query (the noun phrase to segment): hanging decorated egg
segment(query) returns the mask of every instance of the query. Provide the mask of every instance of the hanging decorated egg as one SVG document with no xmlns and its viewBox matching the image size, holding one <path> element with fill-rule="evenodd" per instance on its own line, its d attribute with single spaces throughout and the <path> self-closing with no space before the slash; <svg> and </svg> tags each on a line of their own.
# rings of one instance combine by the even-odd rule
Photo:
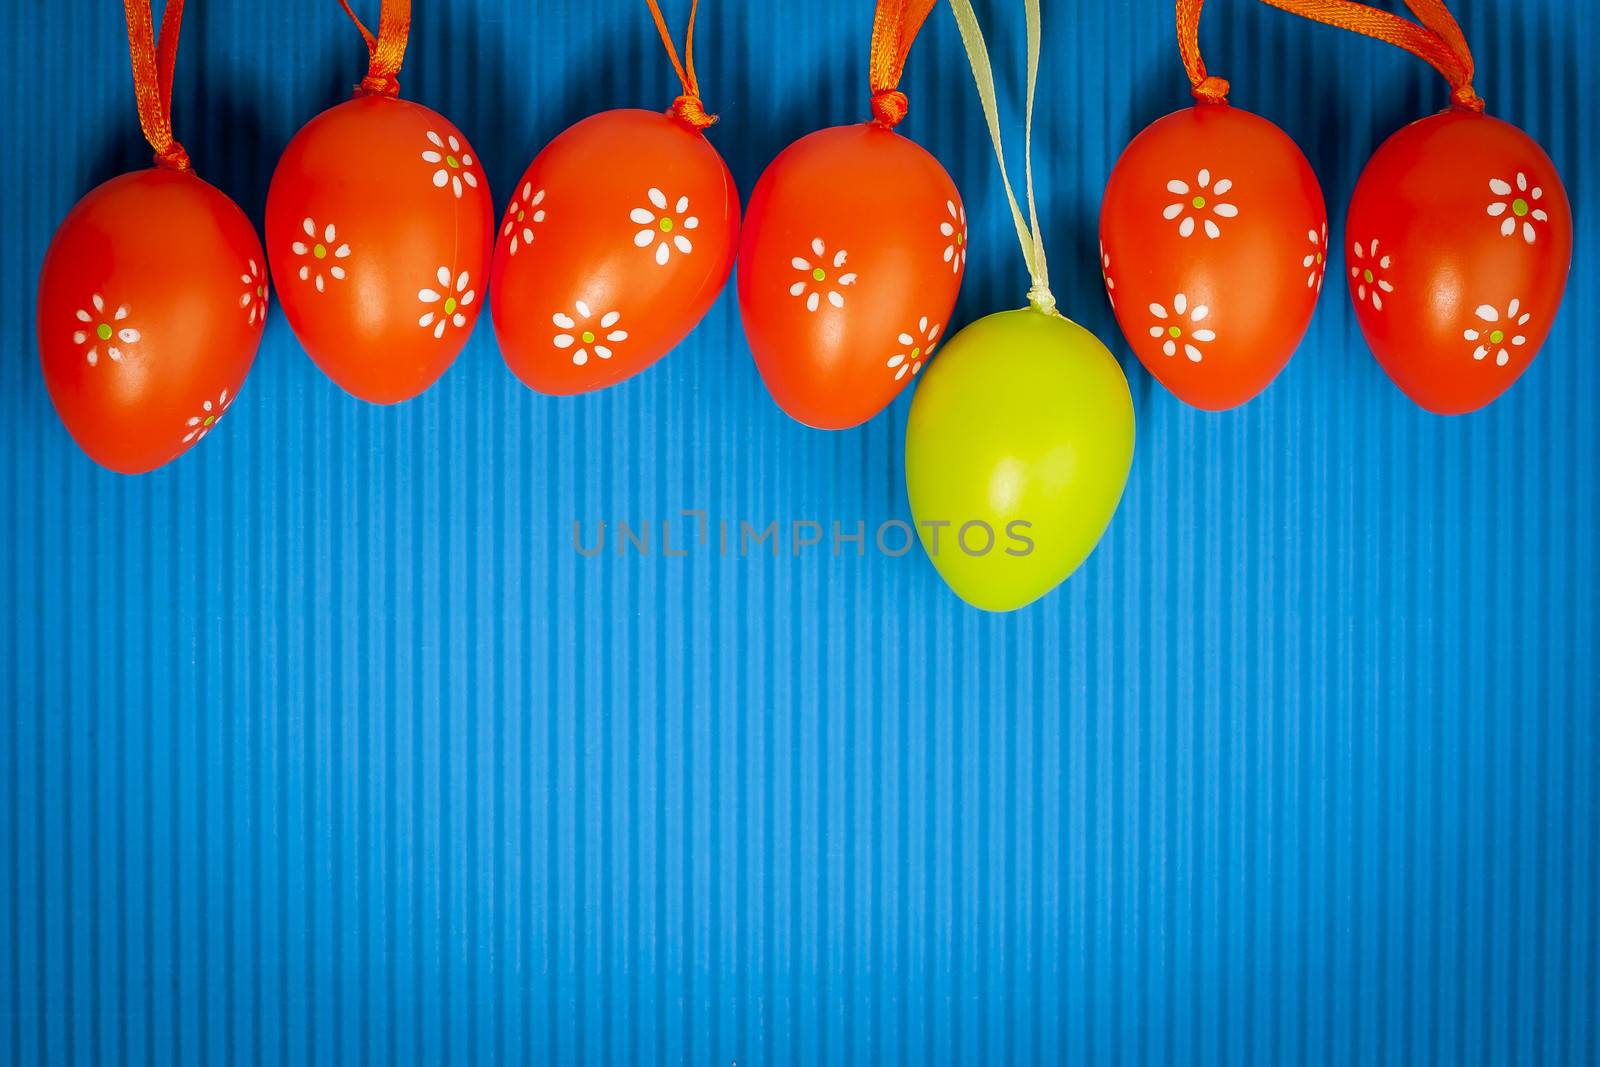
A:
<svg viewBox="0 0 1600 1067">
<path fill-rule="evenodd" d="M 722 158 L 698 130 L 670 115 L 621 108 L 597 114 L 564 131 L 527 167 L 504 217 L 494 259 L 491 304 L 497 337 L 508 365 L 527 386 L 548 394 L 576 394 L 611 386 L 649 368 L 683 339 L 711 308 L 732 270 L 740 218 L 738 191 Z M 614 165 L 620 155 L 630 159 L 625 168 Z"/>
<path fill-rule="evenodd" d="M 1305 334 L 1322 287 L 1327 257 L 1327 216 L 1320 186 L 1305 156 L 1284 132 L 1267 120 L 1226 103 L 1227 82 L 1206 74 L 1195 40 L 1200 0 L 1179 0 L 1179 39 L 1198 103 L 1153 122 L 1129 144 L 1110 176 L 1100 216 L 1104 278 L 1122 333 L 1145 368 L 1182 401 L 1205 410 L 1221 410 L 1239 406 L 1261 393 L 1283 369 Z"/>
<path fill-rule="evenodd" d="M 38 302 L 38 335 L 46 383 L 58 413 L 80 447 L 101 465 L 125 473 L 141 473 L 164 465 L 204 437 L 231 404 L 253 362 L 263 330 L 268 297 L 264 255 L 249 220 L 229 198 L 188 171 L 158 168 L 124 175 L 100 185 L 74 207 L 53 237 L 42 269 Z"/>
<path fill-rule="evenodd" d="M 37 302 L 37 332 L 44 379 L 53 404 L 76 443 L 98 464 L 122 473 L 144 473 L 167 463 L 206 437 L 234 400 L 255 358 L 269 302 L 266 262 L 254 230 L 244 213 L 224 194 L 196 176 L 182 147 L 170 137 L 170 85 L 182 10 L 180 0 L 168 0 L 157 54 L 149 5 L 126 4 L 142 125 L 157 156 L 156 168 L 121 175 L 95 188 L 73 207 L 53 237 L 42 266 Z"/>
<path fill-rule="evenodd" d="M 266 231 L 268 254 L 284 314 L 309 355 L 330 378 L 352 395 L 376 403 L 397 403 L 422 393 L 446 371 L 467 341 L 483 303 L 492 246 L 493 206 L 481 162 L 462 133 L 435 111 L 398 98 L 397 75 L 408 29 L 409 3 L 385 0 L 377 40 L 362 27 L 373 56 L 371 70 L 353 99 L 323 112 L 304 126 L 287 145 L 272 178 L 267 204 Z"/>
<path fill-rule="evenodd" d="M 1377 150 L 1359 179 L 1348 214 L 1345 244 L 1347 280 L 1361 330 L 1384 371 L 1421 407 L 1438 414 L 1461 414 L 1481 409 L 1502 395 L 1530 365 L 1550 332 L 1564 294 L 1573 248 L 1573 223 L 1567 193 L 1549 156 L 1521 129 L 1483 114 L 1485 104 L 1473 88 L 1475 61 L 1462 30 L 1443 0 L 1406 0 L 1421 25 L 1352 0 L 1264 0 L 1275 7 L 1393 44 L 1430 63 L 1451 85 L 1451 107 L 1399 130 Z"/>
<path fill-rule="evenodd" d="M 666 46 L 685 89 L 667 114 L 634 109 L 610 110 L 582 120 L 555 138 L 525 170 L 503 217 L 494 254 L 491 306 L 497 338 L 509 367 L 528 386 L 546 394 L 578 394 L 614 385 L 647 369 L 683 340 L 713 306 L 732 269 L 740 223 L 739 195 L 726 163 L 701 132 L 716 120 L 702 108 L 690 50 L 683 66 L 652 0 Z"/>
<path fill-rule="evenodd" d="M 906 428 L 906 489 L 921 542 L 941 577 L 964 601 L 987 611 L 1011 611 L 1032 603 L 1066 580 L 1091 554 L 1116 512 L 1131 468 L 1135 430 L 1131 395 L 1118 363 L 1094 335 L 1056 311 L 1029 174 L 1026 217 L 1019 208 L 1003 166 L 997 104 L 987 51 L 969 0 L 951 0 L 1002 168 L 1002 182 L 1032 282 L 1028 308 L 988 315 L 956 333 L 915 391 Z M 1028 44 L 1027 117 L 1031 121 L 1040 42 L 1039 0 L 1027 0 Z"/>
<path fill-rule="evenodd" d="M 1458 106 L 1405 127 L 1378 149 L 1357 183 L 1348 218 L 1346 258 L 1350 291 L 1363 334 L 1383 369 L 1415 403 L 1436 414 L 1460 414 L 1478 410 L 1501 396 L 1531 364 L 1551 330 L 1564 293 L 1573 249 L 1572 210 L 1553 162 L 1529 136 L 1507 123 Z"/>
<path fill-rule="evenodd" d="M 870 122 L 815 131 L 789 146 L 766 169 L 752 194 L 739 253 L 738 289 L 744 330 L 760 372 L 775 400 L 793 418 L 814 428 L 841 429 L 862 424 L 886 407 L 925 366 L 942 339 L 959 290 L 967 255 L 965 209 L 952 180 L 933 156 L 892 129 L 906 113 L 905 97 L 894 88 L 914 37 L 932 4 L 881 0 L 875 22 L 871 79 L 874 117 Z"/>
<path fill-rule="evenodd" d="M 1030 308 L 990 315 L 967 326 L 952 338 L 914 395 L 906 432 L 906 489 L 921 541 L 942 578 L 965 601 L 987 611 L 1011 611 L 1032 603 L 1068 578 L 1092 553 L 1118 507 L 1131 466 L 1134 443 L 1134 414 L 1126 379 L 1113 356 L 1090 331 L 1058 315 Z"/>
</svg>

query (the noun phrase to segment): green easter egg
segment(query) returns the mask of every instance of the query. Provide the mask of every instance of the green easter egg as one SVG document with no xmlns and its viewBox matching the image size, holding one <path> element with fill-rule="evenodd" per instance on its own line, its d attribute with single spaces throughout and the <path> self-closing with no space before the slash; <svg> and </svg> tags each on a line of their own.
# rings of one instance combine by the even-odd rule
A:
<svg viewBox="0 0 1600 1067">
<path fill-rule="evenodd" d="M 1039 599 L 1069 577 L 1096 547 L 1119 504 L 1130 471 L 1135 435 L 1134 413 L 1126 378 L 1110 352 L 1091 332 L 1066 319 L 1029 308 L 990 315 L 962 329 L 929 366 L 914 396 L 907 427 L 906 474 L 909 499 L 921 542 L 943 579 L 963 600 L 986 611 L 1012 611 Z"/>
</svg>

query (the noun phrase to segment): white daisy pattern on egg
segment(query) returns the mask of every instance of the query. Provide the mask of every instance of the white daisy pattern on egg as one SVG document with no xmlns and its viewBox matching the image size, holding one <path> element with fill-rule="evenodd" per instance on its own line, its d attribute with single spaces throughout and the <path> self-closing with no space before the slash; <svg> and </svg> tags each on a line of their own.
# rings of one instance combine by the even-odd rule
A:
<svg viewBox="0 0 1600 1067">
<path fill-rule="evenodd" d="M 1495 365 L 1502 367 L 1507 365 L 1514 350 L 1526 346 L 1528 338 L 1522 331 L 1532 318 L 1531 314 L 1523 310 L 1521 299 L 1513 299 L 1503 311 L 1494 305 L 1486 304 L 1479 306 L 1474 313 L 1477 322 L 1463 332 L 1464 340 L 1475 345 L 1472 354 L 1474 360 L 1483 361 L 1493 352 Z"/>
<path fill-rule="evenodd" d="M 429 308 L 418 319 L 418 325 L 424 329 L 431 328 L 435 339 L 443 337 L 448 327 L 464 328 L 468 322 L 464 310 L 473 304 L 476 297 L 468 272 L 462 271 L 453 278 L 449 268 L 441 265 L 435 275 L 439 288 L 427 287 L 418 291 L 418 300 Z"/>
<path fill-rule="evenodd" d="M 631 210 L 629 217 L 631 222 L 641 227 L 634 235 L 634 245 L 642 249 L 654 246 L 654 258 L 657 265 L 666 266 L 674 252 L 688 256 L 693 250 L 693 244 L 687 233 L 698 228 L 700 221 L 696 215 L 690 214 L 690 202 L 688 196 L 679 196 L 673 203 L 659 187 L 649 187 L 646 196 L 650 207 L 637 207 Z"/>
<path fill-rule="evenodd" d="M 502 236 L 511 238 L 508 250 L 510 255 L 516 255 L 520 248 L 531 245 L 535 236 L 533 227 L 546 219 L 546 211 L 540 206 L 545 198 L 545 189 L 535 191 L 531 182 L 525 182 L 517 196 L 513 198 L 508 207 L 502 229 Z"/>
<path fill-rule="evenodd" d="M 182 439 L 184 443 L 197 442 L 207 435 L 234 401 L 228 390 L 223 389 L 215 401 L 208 399 L 203 402 L 200 412 L 187 420 L 186 432 Z"/>
<path fill-rule="evenodd" d="M 1220 238 L 1222 231 L 1217 219 L 1234 219 L 1240 212 L 1234 204 L 1219 199 L 1234 189 L 1231 179 L 1219 178 L 1213 183 L 1212 171 L 1203 167 L 1197 174 L 1193 186 L 1185 180 L 1174 179 L 1167 182 L 1166 191 L 1181 198 L 1163 209 L 1163 216 L 1167 221 L 1178 221 L 1178 231 L 1181 237 L 1189 238 L 1200 228 L 1212 240 Z"/>
<path fill-rule="evenodd" d="M 310 217 L 306 217 L 301 224 L 305 239 L 293 242 L 291 249 L 295 256 L 305 260 L 298 268 L 298 277 L 301 282 L 311 281 L 318 293 L 325 292 L 328 279 L 341 282 L 347 278 L 347 272 L 343 262 L 351 256 L 351 249 L 348 243 L 338 242 L 336 226 L 331 223 L 321 227 Z"/>
<path fill-rule="evenodd" d="M 914 377 L 932 356 L 942 329 L 942 324 L 930 324 L 928 316 L 921 316 L 914 331 L 901 332 L 897 338 L 900 349 L 887 360 L 887 368 L 894 371 L 895 380 L 902 380 L 908 373 Z"/>
<path fill-rule="evenodd" d="M 830 259 L 825 243 L 819 236 L 811 241 L 810 250 L 816 261 L 798 256 L 793 258 L 790 265 L 804 276 L 791 285 L 789 291 L 793 297 L 805 297 L 805 307 L 810 312 L 816 312 L 824 299 L 835 309 L 843 308 L 845 301 L 840 289 L 855 284 L 857 277 L 856 272 L 840 272 L 847 262 L 847 252 L 842 249 L 835 251 Z"/>
<path fill-rule="evenodd" d="M 464 195 L 464 187 L 477 188 L 479 180 L 474 170 L 475 161 L 472 155 L 465 151 L 459 139 L 453 134 L 440 135 L 437 131 L 429 130 L 425 135 L 430 147 L 422 151 L 421 158 L 427 163 L 436 167 L 431 176 L 432 184 L 438 188 L 450 188 L 458 200 Z"/>
<path fill-rule="evenodd" d="M 1307 236 L 1310 247 L 1302 262 L 1302 267 L 1307 270 L 1306 286 L 1320 295 L 1324 282 L 1326 270 L 1327 227 L 1324 222 L 1320 231 L 1313 229 L 1308 231 Z"/>
<path fill-rule="evenodd" d="M 615 309 L 596 315 L 585 300 L 574 301 L 574 313 L 557 312 L 552 317 L 552 323 L 561 331 L 554 335 L 552 342 L 557 349 L 570 350 L 573 364 L 581 367 L 589 361 L 591 354 L 600 359 L 610 359 L 614 353 L 613 346 L 626 341 L 629 335 L 626 330 L 619 328 L 620 312 Z"/>
<path fill-rule="evenodd" d="M 239 279 L 245 289 L 240 298 L 240 308 L 248 311 L 248 323 L 252 325 L 265 320 L 269 298 L 269 289 L 267 281 L 257 261 L 251 257 Z"/>
<path fill-rule="evenodd" d="M 77 326 L 73 334 L 73 343 L 83 349 L 87 364 L 92 367 L 97 366 L 102 352 L 112 362 L 121 362 L 132 347 L 141 341 L 141 332 L 129 323 L 130 311 L 128 305 L 119 305 L 108 312 L 108 304 L 101 293 L 93 293 L 88 308 L 76 309 Z"/>
<path fill-rule="evenodd" d="M 1542 206 L 1544 191 L 1542 187 L 1531 184 L 1526 172 L 1515 173 L 1514 183 L 1498 177 L 1489 179 L 1489 188 L 1495 198 L 1487 207 L 1487 216 L 1500 220 L 1500 234 L 1505 237 L 1514 237 L 1520 233 L 1524 241 L 1531 245 L 1537 242 L 1539 230 L 1534 223 L 1548 224 L 1549 216 Z"/>
<path fill-rule="evenodd" d="M 1210 328 L 1199 326 L 1209 317 L 1210 308 L 1202 304 L 1192 304 L 1187 294 L 1179 293 L 1173 297 L 1171 313 L 1163 304 L 1155 303 L 1149 304 L 1149 311 L 1156 321 L 1148 330 L 1152 339 L 1163 339 L 1162 350 L 1167 357 L 1174 357 L 1181 349 L 1187 359 L 1195 363 L 1203 362 L 1203 351 L 1200 345 L 1216 341 L 1216 335 Z"/>
<path fill-rule="evenodd" d="M 1384 306 L 1384 298 L 1396 290 L 1384 275 L 1392 266 L 1392 256 L 1386 253 L 1380 254 L 1380 242 L 1374 237 L 1366 246 L 1359 240 L 1353 244 L 1353 256 L 1355 261 L 1350 268 L 1351 277 L 1357 293 L 1357 302 L 1370 302 L 1375 310 L 1381 311 Z"/>
<path fill-rule="evenodd" d="M 948 218 L 941 221 L 939 228 L 940 233 L 947 241 L 943 254 L 943 261 L 950 265 L 953 273 L 959 273 L 965 265 L 967 253 L 967 238 L 968 230 L 964 207 L 948 199 L 946 207 Z"/>
</svg>

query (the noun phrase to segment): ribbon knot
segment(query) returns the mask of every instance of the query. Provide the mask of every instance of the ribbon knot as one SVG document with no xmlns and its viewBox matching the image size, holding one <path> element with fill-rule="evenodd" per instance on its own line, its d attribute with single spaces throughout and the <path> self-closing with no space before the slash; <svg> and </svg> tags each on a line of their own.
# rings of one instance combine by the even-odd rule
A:
<svg viewBox="0 0 1600 1067">
<path fill-rule="evenodd" d="M 158 168 L 180 171 L 188 171 L 192 169 L 192 162 L 185 149 L 174 140 L 167 148 L 154 154 L 153 161 Z"/>
<path fill-rule="evenodd" d="M 368 74 L 355 88 L 355 95 L 360 96 L 381 96 L 394 97 L 398 95 L 400 89 L 398 78 L 395 74 Z"/>
<path fill-rule="evenodd" d="M 1058 314 L 1056 300 L 1046 282 L 1036 282 L 1030 287 L 1027 297 L 1030 306 L 1041 313 L 1048 315 Z"/>
<path fill-rule="evenodd" d="M 874 122 L 886 128 L 891 129 L 904 119 L 908 112 L 909 102 L 907 96 L 897 88 L 873 93 L 870 103 Z"/>
<path fill-rule="evenodd" d="M 1455 103 L 1478 113 L 1484 112 L 1486 105 L 1484 100 L 1476 94 L 1471 83 L 1455 88 L 1452 93 L 1452 98 Z"/>
<path fill-rule="evenodd" d="M 688 125 L 695 130 L 702 130 L 718 122 L 718 117 L 706 111 L 701 100 L 697 95 L 683 94 L 675 98 L 667 113 L 674 118 Z"/>
<path fill-rule="evenodd" d="M 1204 103 L 1217 104 L 1223 104 L 1227 102 L 1227 98 L 1231 85 L 1226 79 L 1212 75 L 1207 75 L 1197 84 L 1192 87 L 1192 94 L 1195 99 Z"/>
</svg>

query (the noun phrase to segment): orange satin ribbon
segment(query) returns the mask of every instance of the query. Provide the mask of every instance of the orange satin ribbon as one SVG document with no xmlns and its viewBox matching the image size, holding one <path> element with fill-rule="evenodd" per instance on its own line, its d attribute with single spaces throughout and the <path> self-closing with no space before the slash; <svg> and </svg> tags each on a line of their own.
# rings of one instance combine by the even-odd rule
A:
<svg viewBox="0 0 1600 1067">
<path fill-rule="evenodd" d="M 886 128 L 892 128 L 904 118 L 908 109 L 908 99 L 897 87 L 914 39 L 938 0 L 878 0 L 874 20 L 869 68 L 869 85 L 872 92 L 871 105 L 874 122 Z"/>
<path fill-rule="evenodd" d="M 671 34 L 656 0 L 646 0 L 657 29 L 670 60 L 684 90 L 674 101 L 668 113 L 698 130 L 708 127 L 717 121 L 717 116 L 708 114 L 702 104 L 693 58 L 694 30 L 699 0 L 692 0 L 687 29 L 683 58 L 681 62 Z"/>
<path fill-rule="evenodd" d="M 1470 48 L 1458 23 L 1442 0 L 1405 0 L 1407 6 L 1421 22 L 1420 26 L 1396 15 L 1349 0 L 1261 0 L 1267 4 L 1309 19 L 1378 39 L 1410 52 L 1432 65 L 1449 82 L 1455 104 L 1481 112 L 1485 104 L 1473 89 L 1475 65 Z"/>
<path fill-rule="evenodd" d="M 1197 100 L 1209 103 L 1225 103 L 1230 86 L 1227 80 L 1209 74 L 1200 52 L 1198 34 L 1201 12 L 1204 0 L 1178 0 L 1176 7 L 1176 23 L 1180 54 L 1192 86 L 1192 93 Z"/>
<path fill-rule="evenodd" d="M 164 8 L 158 44 L 149 0 L 124 0 L 139 121 L 147 140 L 155 152 L 155 162 L 159 166 L 182 171 L 191 170 L 191 162 L 184 148 L 173 138 L 170 118 L 172 81 L 183 10 L 183 0 L 168 0 Z"/>
<path fill-rule="evenodd" d="M 353 11 L 348 0 L 339 0 L 340 4 L 359 30 L 368 48 L 370 60 L 368 73 L 356 89 L 357 95 L 373 95 L 396 96 L 399 91 L 398 73 L 402 66 L 407 46 L 411 17 L 411 0 L 382 0 L 379 19 L 379 30 L 376 37 Z"/>
</svg>

